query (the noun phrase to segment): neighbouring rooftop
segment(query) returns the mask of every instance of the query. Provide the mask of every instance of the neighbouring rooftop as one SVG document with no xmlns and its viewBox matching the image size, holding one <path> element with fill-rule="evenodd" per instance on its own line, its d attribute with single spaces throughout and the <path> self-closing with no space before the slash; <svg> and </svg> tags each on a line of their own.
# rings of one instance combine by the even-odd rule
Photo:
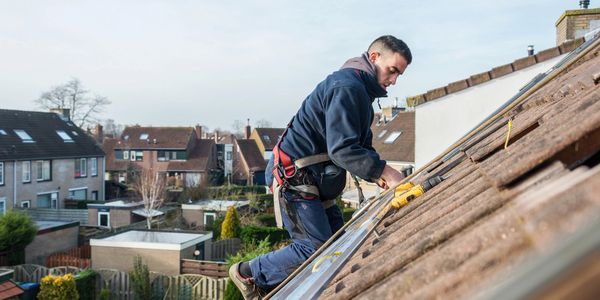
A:
<svg viewBox="0 0 600 300">
<path fill-rule="evenodd" d="M 182 204 L 182 209 L 200 210 L 213 211 L 226 211 L 230 206 L 234 206 L 238 208 L 244 207 L 249 205 L 249 201 L 245 200 L 240 201 L 226 200 L 202 200 L 189 204 Z"/>
<path fill-rule="evenodd" d="M 212 239 L 212 232 L 208 232 L 200 234 L 192 233 L 172 232 L 144 231 L 133 230 L 101 239 L 90 239 L 90 246 L 98 246 L 146 249 L 175 250 L 181 250 L 204 241 Z"/>
</svg>

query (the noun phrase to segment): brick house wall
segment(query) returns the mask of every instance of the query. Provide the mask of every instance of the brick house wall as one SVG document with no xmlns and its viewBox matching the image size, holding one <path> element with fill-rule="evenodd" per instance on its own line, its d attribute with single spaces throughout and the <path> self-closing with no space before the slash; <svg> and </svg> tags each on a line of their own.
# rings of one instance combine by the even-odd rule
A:
<svg viewBox="0 0 600 300">
<path fill-rule="evenodd" d="M 557 45 L 561 45 L 565 41 L 583 37 L 588 32 L 597 28 L 600 28 L 600 8 L 591 9 L 569 10 L 562 14 L 556 23 L 556 41 Z"/>
</svg>

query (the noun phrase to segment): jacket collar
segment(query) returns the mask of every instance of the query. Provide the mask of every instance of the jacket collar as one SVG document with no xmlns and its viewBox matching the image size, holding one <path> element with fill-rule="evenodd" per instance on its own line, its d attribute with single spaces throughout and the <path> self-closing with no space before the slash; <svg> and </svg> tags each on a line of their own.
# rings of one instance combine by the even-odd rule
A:
<svg viewBox="0 0 600 300">
<path fill-rule="evenodd" d="M 367 91 L 372 98 L 387 97 L 387 92 L 384 88 L 379 85 L 377 78 L 376 72 L 375 65 L 369 61 L 367 51 L 361 55 L 361 56 L 349 59 L 343 65 L 340 69 L 346 69 L 350 68 L 353 69 L 358 70 L 359 77 L 362 79 L 365 84 Z"/>
</svg>

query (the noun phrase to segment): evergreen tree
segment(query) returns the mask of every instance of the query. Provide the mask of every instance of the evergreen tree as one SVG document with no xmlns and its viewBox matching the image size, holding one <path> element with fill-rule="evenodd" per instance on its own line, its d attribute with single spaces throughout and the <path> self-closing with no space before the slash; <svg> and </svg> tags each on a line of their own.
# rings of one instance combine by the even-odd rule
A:
<svg viewBox="0 0 600 300">
<path fill-rule="evenodd" d="M 240 221 L 238 217 L 237 212 L 234 206 L 230 206 L 227 211 L 226 215 L 221 227 L 221 239 L 228 239 L 230 238 L 239 237 L 240 225 Z"/>
<path fill-rule="evenodd" d="M 10 251 L 9 258 L 9 263 L 11 265 L 24 263 L 24 250 L 27 245 L 33 241 L 37 233 L 37 227 L 27 214 L 11 210 L 10 210 L 0 217 L 0 251 Z"/>
</svg>

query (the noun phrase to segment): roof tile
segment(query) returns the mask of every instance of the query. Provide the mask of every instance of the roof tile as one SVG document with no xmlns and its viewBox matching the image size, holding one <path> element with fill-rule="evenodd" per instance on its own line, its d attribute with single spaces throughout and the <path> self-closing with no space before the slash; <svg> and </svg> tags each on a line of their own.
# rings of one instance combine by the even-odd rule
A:
<svg viewBox="0 0 600 300">
<path fill-rule="evenodd" d="M 428 101 L 430 101 L 444 96 L 447 94 L 446 87 L 441 87 L 429 91 L 426 93 L 426 97 Z"/>
<path fill-rule="evenodd" d="M 474 86 L 488 81 L 491 79 L 490 72 L 481 72 L 483 73 L 476 74 L 469 77 L 469 79 L 467 79 L 469 83 L 469 86 Z"/>
<path fill-rule="evenodd" d="M 469 85 L 468 80 L 464 79 L 462 80 L 461 80 L 448 84 L 447 89 L 448 94 L 454 93 L 465 89 L 469 87 Z"/>
<path fill-rule="evenodd" d="M 560 52 L 559 47 L 555 47 L 548 49 L 539 52 L 535 55 L 538 63 L 541 62 L 551 59 L 560 55 Z"/>
<path fill-rule="evenodd" d="M 524 69 L 537 63 L 535 55 L 533 55 L 525 57 L 515 60 L 512 65 L 513 65 L 515 71 L 517 71 L 523 69 Z"/>
<path fill-rule="evenodd" d="M 494 79 L 511 73 L 515 70 L 514 69 L 512 64 L 504 64 L 506 65 L 499 66 L 492 69 L 491 74 L 491 78 Z"/>
</svg>

